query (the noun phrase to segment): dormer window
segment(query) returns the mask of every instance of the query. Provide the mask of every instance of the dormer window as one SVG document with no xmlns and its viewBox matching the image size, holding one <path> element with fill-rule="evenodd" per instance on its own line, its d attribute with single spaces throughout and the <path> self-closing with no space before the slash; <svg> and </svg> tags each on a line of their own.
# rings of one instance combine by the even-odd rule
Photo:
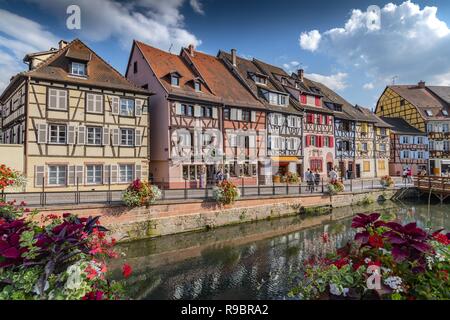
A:
<svg viewBox="0 0 450 320">
<path fill-rule="evenodd" d="M 253 76 L 252 76 L 254 81 L 256 82 L 254 83 L 265 85 L 267 84 L 267 78 L 265 76 L 257 74 L 253 74 Z"/>
<path fill-rule="evenodd" d="M 201 88 L 201 83 L 199 81 L 195 81 L 194 83 L 194 87 L 196 92 L 200 92 L 202 91 Z"/>
<path fill-rule="evenodd" d="M 428 117 L 429 115 L 430 117 L 434 115 L 433 114 L 431 110 L 425 110 L 425 111 Z"/>
<path fill-rule="evenodd" d="M 76 62 L 72 62 L 71 65 L 71 73 L 72 75 L 81 76 L 86 76 L 86 64 L 84 63 Z"/>
<path fill-rule="evenodd" d="M 448 116 L 448 111 L 447 110 L 443 110 L 442 113 L 444 116 Z"/>
<path fill-rule="evenodd" d="M 176 86 L 179 87 L 180 83 L 180 77 L 176 74 L 171 74 L 171 84 L 172 86 Z"/>
<path fill-rule="evenodd" d="M 295 82 L 295 88 L 298 89 L 300 88 L 300 86 L 299 82 Z"/>
<path fill-rule="evenodd" d="M 282 85 L 287 85 L 287 79 L 286 78 L 282 78 L 281 81 Z"/>
</svg>

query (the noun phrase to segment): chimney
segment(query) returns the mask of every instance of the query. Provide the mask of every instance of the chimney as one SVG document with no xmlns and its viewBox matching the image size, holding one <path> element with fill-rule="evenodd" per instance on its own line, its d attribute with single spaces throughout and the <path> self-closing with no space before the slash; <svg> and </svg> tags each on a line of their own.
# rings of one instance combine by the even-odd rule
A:
<svg viewBox="0 0 450 320">
<path fill-rule="evenodd" d="M 297 72 L 299 80 L 302 82 L 304 81 L 304 70 L 302 69 L 298 69 L 298 72 Z"/>
<path fill-rule="evenodd" d="M 59 47 L 59 49 L 61 49 L 65 48 L 68 44 L 68 42 L 64 40 L 60 40 L 58 43 Z"/>
<path fill-rule="evenodd" d="M 235 68 L 237 66 L 236 51 L 236 49 L 231 49 L 231 56 L 232 60 L 232 64 Z"/>
<path fill-rule="evenodd" d="M 193 44 L 190 44 L 188 47 L 189 54 L 193 57 L 194 57 L 195 53 L 195 48 Z"/>
<path fill-rule="evenodd" d="M 425 88 L 425 82 L 422 80 L 418 82 L 418 87 L 421 88 Z"/>
</svg>

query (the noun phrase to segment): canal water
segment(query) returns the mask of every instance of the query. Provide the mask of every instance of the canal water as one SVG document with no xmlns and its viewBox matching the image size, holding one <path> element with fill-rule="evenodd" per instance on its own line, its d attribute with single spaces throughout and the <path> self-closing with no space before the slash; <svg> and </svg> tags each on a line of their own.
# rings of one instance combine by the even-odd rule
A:
<svg viewBox="0 0 450 320">
<path fill-rule="evenodd" d="M 350 226 L 353 215 L 362 212 L 379 212 L 385 216 L 405 223 L 417 220 L 420 227 L 443 228 L 450 231 L 450 205 L 432 205 L 429 211 L 427 204 L 383 202 L 360 207 L 335 208 L 331 214 L 322 214 L 316 213 L 231 226 L 207 231 L 175 235 L 121 244 L 118 249 L 122 256 L 111 263 L 116 277 L 120 274 L 120 266 L 124 263 L 130 264 L 135 272 L 127 281 L 126 286 L 129 295 L 134 299 L 285 299 L 289 291 L 295 284 L 303 263 L 304 258 L 312 253 L 325 252 L 333 247 L 341 247 L 354 236 L 354 231 Z M 330 240 L 327 244 L 323 244 L 322 237 L 324 231 L 328 233 Z"/>
</svg>

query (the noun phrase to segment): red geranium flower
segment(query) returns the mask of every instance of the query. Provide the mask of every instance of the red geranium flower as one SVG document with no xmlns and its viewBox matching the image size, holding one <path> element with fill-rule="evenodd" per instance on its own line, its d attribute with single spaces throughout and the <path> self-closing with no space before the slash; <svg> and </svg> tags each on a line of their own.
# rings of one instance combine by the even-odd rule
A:
<svg viewBox="0 0 450 320">
<path fill-rule="evenodd" d="M 322 239 L 323 243 L 325 243 L 329 242 L 329 237 L 328 232 L 327 234 L 326 232 L 322 234 Z"/>
<path fill-rule="evenodd" d="M 445 235 L 441 233 L 436 233 L 438 234 L 433 235 L 433 238 L 439 242 L 445 245 L 449 245 L 450 243 L 450 242 L 446 235 Z"/>
<path fill-rule="evenodd" d="M 132 269 L 130 265 L 126 264 L 124 264 L 122 268 L 122 273 L 125 278 L 128 278 L 132 273 Z"/>
</svg>

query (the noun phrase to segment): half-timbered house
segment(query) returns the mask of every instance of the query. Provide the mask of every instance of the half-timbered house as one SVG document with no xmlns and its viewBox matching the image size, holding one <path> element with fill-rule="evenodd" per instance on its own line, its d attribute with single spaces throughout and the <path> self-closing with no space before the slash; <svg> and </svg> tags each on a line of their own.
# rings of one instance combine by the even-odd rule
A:
<svg viewBox="0 0 450 320">
<path fill-rule="evenodd" d="M 49 190 L 91 190 L 122 189 L 135 178 L 148 179 L 148 103 L 149 91 L 135 86 L 81 41 L 77 39 L 69 43 L 60 40 L 59 47 L 48 51 L 28 54 L 24 60 L 30 69 L 14 76 L 0 98 L 3 125 L 2 132 L 4 143 L 24 144 L 24 165 L 23 172 L 27 178 L 26 191 Z"/>
<path fill-rule="evenodd" d="M 324 106 L 324 96 L 315 82 L 304 77 L 304 72 L 301 68 L 297 73 L 293 73 L 290 78 L 292 83 L 287 88 L 291 96 L 298 105 L 304 112 L 303 126 L 304 146 L 304 174 L 308 168 L 315 172 L 319 172 L 322 177 L 327 177 L 328 173 L 334 166 L 335 153 L 334 122 L 333 111 Z M 281 84 L 285 83 L 284 79 L 280 79 Z"/>
<path fill-rule="evenodd" d="M 416 85 L 395 85 L 387 86 L 377 102 L 376 113 L 380 116 L 394 118 L 400 117 L 419 130 L 427 133 L 429 148 L 429 157 L 428 170 L 430 174 L 439 175 L 450 170 L 450 86 L 430 86 L 421 81 Z"/>
<path fill-rule="evenodd" d="M 303 154 L 302 149 L 302 120 L 303 114 L 301 110 L 293 104 L 287 91 L 279 84 L 273 78 L 270 71 L 260 66 L 256 60 L 251 60 L 245 59 L 236 55 L 236 50 L 232 49 L 230 54 L 221 50 L 217 56 L 223 60 L 231 72 L 236 75 L 243 85 L 247 87 L 252 93 L 264 106 L 267 113 L 266 117 L 267 139 L 267 161 L 264 162 L 264 170 L 261 175 L 261 181 L 263 178 L 266 184 L 272 183 L 272 176 L 281 181 L 289 175 L 295 175 L 301 177 L 303 172 L 302 167 Z M 283 76 L 289 76 L 281 70 Z"/>
<path fill-rule="evenodd" d="M 220 170 L 226 177 L 239 183 L 252 184 L 257 183 L 258 173 L 258 157 L 265 156 L 265 137 L 260 135 L 265 131 L 265 114 L 263 106 L 239 81 L 226 67 L 220 59 L 197 51 L 191 46 L 182 49 L 178 55 L 166 52 L 134 40 L 126 73 L 127 79 L 140 86 L 146 86 L 155 92 L 150 117 L 153 137 L 150 172 L 155 182 L 170 188 L 205 186 L 209 182 L 214 182 L 215 175 Z"/>
<path fill-rule="evenodd" d="M 392 127 L 390 135 L 390 147 L 389 174 L 392 176 L 400 176 L 405 169 L 410 168 L 414 176 L 420 173 L 423 169 L 427 170 L 428 159 L 429 155 L 428 150 L 428 141 L 427 134 L 412 126 L 402 118 L 396 118 L 382 117 L 382 120 L 391 125 Z"/>
</svg>

